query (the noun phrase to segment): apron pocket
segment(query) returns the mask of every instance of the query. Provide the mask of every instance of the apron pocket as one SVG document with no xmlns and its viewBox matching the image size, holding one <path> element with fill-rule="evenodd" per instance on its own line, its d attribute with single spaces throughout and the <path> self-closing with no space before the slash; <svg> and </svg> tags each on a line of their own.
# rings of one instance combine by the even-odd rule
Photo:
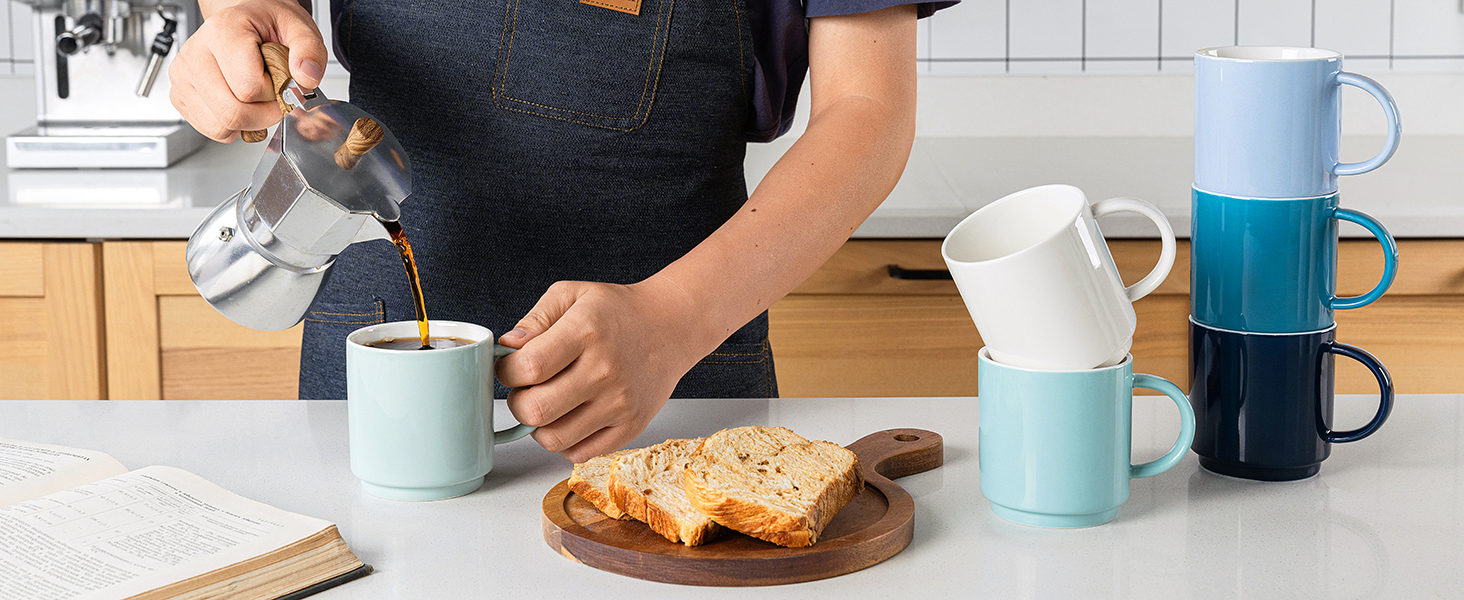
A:
<svg viewBox="0 0 1464 600">
<path fill-rule="evenodd" d="M 724 343 L 693 367 L 680 381 L 672 397 L 679 398 L 777 398 L 776 378 L 770 346 L 767 340 L 754 343 Z"/>
<path fill-rule="evenodd" d="M 384 302 L 378 298 L 368 303 L 316 303 L 306 314 L 302 341 L 299 386 L 299 399 L 344 399 L 346 395 L 345 374 L 345 339 L 352 332 L 362 327 L 385 322 Z"/>
<path fill-rule="evenodd" d="M 621 131 L 631 131 L 645 124 L 654 99 L 664 57 L 674 0 L 644 0 L 638 16 L 580 2 L 547 2 L 531 0 L 508 0 L 494 80 L 493 99 L 498 108 L 565 121 Z"/>
</svg>

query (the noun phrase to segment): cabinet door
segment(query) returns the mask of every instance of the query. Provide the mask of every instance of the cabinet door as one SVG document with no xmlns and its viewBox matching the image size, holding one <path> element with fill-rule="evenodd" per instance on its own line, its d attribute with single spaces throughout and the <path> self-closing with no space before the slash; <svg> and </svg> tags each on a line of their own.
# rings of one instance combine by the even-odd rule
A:
<svg viewBox="0 0 1464 600">
<path fill-rule="evenodd" d="M 42 243 L 2 242 L 0 246 L 0 399 L 101 399 L 106 398 L 103 379 L 102 330 L 98 246 L 86 243 Z"/>
<path fill-rule="evenodd" d="M 112 399 L 296 399 L 300 350 L 301 326 L 278 332 L 255 331 L 235 324 L 212 309 L 197 293 L 187 273 L 184 255 L 187 242 L 108 242 L 103 245 L 106 274 L 107 357 L 109 368 L 108 386 Z"/>
</svg>

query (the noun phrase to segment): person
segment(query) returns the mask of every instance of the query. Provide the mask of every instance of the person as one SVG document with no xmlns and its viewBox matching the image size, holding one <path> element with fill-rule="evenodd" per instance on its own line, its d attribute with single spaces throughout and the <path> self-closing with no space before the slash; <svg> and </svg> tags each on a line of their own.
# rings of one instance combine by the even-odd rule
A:
<svg viewBox="0 0 1464 600">
<path fill-rule="evenodd" d="M 892 0 L 767 0 L 510 0 L 476 3 L 407 3 L 376 0 L 331 0 L 336 55 L 350 70 L 350 101 L 387 124 L 412 159 L 413 193 L 402 205 L 401 222 L 416 252 L 429 317 L 485 324 L 517 352 L 498 360 L 497 374 L 515 419 L 538 428 L 532 435 L 543 447 L 576 462 L 620 448 L 640 433 L 670 397 L 777 397 L 765 311 L 828 259 L 894 188 L 908 159 L 914 135 L 916 19 L 950 4 Z M 171 101 L 197 130 L 220 143 L 280 121 L 257 46 L 270 40 L 290 47 L 290 75 L 306 88 L 318 86 L 328 54 L 308 9 L 290 0 L 200 0 L 205 21 L 183 46 L 170 67 Z M 397 251 L 384 241 L 352 245 L 337 258 L 330 281 L 305 320 L 300 379 L 301 398 L 344 398 L 344 335 L 366 324 L 415 318 Z M 788 130 L 805 71 L 811 88 L 809 126 L 748 197 L 742 165 L 748 141 L 768 141 Z"/>
</svg>

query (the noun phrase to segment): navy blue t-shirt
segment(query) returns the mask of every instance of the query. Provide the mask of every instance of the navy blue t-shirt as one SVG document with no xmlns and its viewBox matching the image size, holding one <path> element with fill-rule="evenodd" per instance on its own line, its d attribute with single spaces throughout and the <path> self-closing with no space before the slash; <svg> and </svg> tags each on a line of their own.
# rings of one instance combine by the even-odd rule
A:
<svg viewBox="0 0 1464 600">
<path fill-rule="evenodd" d="M 869 12 L 899 5 L 918 4 L 918 17 L 924 18 L 941 9 L 957 4 L 960 0 L 925 1 L 917 0 L 748 0 L 747 4 L 753 45 L 754 71 L 749 120 L 745 133 L 750 141 L 768 142 L 784 134 L 791 128 L 799 92 L 808 68 L 808 46 L 807 19 L 811 18 Z M 330 0 L 332 34 L 338 33 L 345 0 Z M 336 57 L 348 71 L 349 66 L 340 47 L 341 36 L 333 35 Z"/>
</svg>

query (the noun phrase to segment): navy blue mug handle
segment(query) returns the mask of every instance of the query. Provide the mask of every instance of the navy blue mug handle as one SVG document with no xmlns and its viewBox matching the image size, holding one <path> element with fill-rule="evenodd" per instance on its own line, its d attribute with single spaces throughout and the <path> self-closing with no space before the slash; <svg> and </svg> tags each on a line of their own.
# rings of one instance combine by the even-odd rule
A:
<svg viewBox="0 0 1464 600">
<path fill-rule="evenodd" d="M 1334 341 L 1324 342 L 1323 350 L 1353 359 L 1367 367 L 1375 376 L 1379 385 L 1380 395 L 1379 409 L 1371 421 L 1359 429 L 1339 432 L 1329 430 L 1327 425 L 1319 420 L 1318 427 L 1323 439 L 1331 443 L 1342 443 L 1358 441 L 1374 433 L 1388 418 L 1392 409 L 1394 393 L 1390 375 L 1384 366 L 1368 352 L 1357 347 Z"/>
</svg>

